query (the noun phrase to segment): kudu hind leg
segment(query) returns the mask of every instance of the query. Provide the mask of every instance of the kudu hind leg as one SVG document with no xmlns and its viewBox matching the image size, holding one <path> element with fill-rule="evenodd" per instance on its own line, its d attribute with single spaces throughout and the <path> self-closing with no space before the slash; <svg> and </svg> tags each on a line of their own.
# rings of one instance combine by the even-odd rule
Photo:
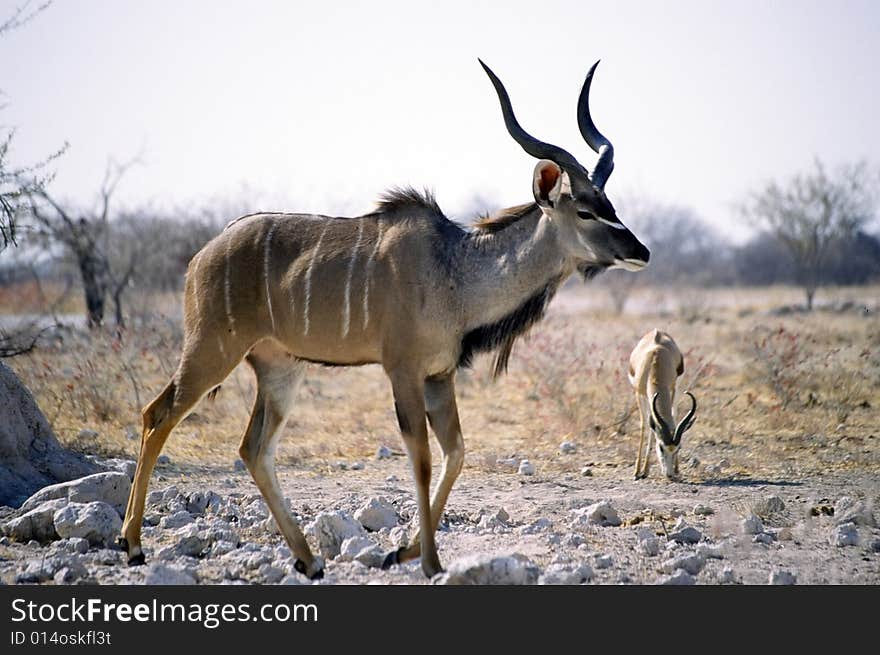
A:
<svg viewBox="0 0 880 655">
<path fill-rule="evenodd" d="M 174 376 L 159 395 L 142 410 L 143 427 L 140 452 L 119 542 L 127 551 L 130 564 L 135 565 L 145 563 L 140 538 L 146 496 L 150 478 L 157 459 L 171 431 L 191 410 L 204 395 L 223 381 L 240 360 L 244 352 L 233 352 L 229 349 L 224 357 L 204 350 L 201 343 L 197 342 L 185 350 Z"/>
<path fill-rule="evenodd" d="M 257 376 L 257 394 L 251 416 L 240 445 L 239 452 L 253 478 L 289 547 L 296 558 L 295 568 L 311 579 L 323 578 L 323 561 L 313 555 L 299 526 L 285 505 L 275 469 L 275 454 L 278 440 L 294 403 L 296 392 L 304 374 L 304 364 L 298 362 L 279 364 L 255 357 L 247 357 Z"/>
<path fill-rule="evenodd" d="M 143 428 L 140 451 L 120 537 L 119 545 L 127 550 L 129 566 L 143 564 L 145 560 L 140 541 L 140 536 L 145 506 L 145 500 L 150 478 L 159 455 L 170 433 L 207 389 L 195 394 L 192 389 L 182 387 L 173 378 L 163 390 L 143 411 Z"/>
<path fill-rule="evenodd" d="M 462 468 L 464 459 L 464 446 L 455 396 L 454 378 L 450 377 L 439 380 L 427 380 L 425 388 L 425 400 L 428 419 L 443 453 L 441 477 L 432 495 L 431 502 L 431 517 L 432 529 L 436 532 L 451 490 Z M 383 565 L 384 568 L 419 557 L 421 552 L 420 540 L 417 535 L 412 543 L 388 554 Z"/>
<path fill-rule="evenodd" d="M 641 395 L 636 392 L 636 402 L 639 410 L 640 420 L 640 435 L 637 458 L 634 473 L 634 479 L 638 480 L 647 476 L 647 470 L 643 471 L 643 449 L 645 445 L 646 429 L 646 413 Z M 650 457 L 650 451 L 645 448 L 645 458 Z"/>
</svg>

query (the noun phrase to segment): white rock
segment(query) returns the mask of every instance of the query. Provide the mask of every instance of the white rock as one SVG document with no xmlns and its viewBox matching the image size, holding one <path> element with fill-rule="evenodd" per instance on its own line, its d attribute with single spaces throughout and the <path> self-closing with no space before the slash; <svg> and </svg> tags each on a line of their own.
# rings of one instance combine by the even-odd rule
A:
<svg viewBox="0 0 880 655">
<path fill-rule="evenodd" d="M 145 585 L 193 585 L 197 582 L 194 576 L 189 571 L 182 568 L 161 563 L 153 563 L 148 566 L 144 579 Z"/>
<path fill-rule="evenodd" d="M 664 572 L 672 573 L 679 569 L 683 570 L 692 575 L 697 575 L 703 568 L 705 564 L 705 560 L 700 554 L 686 554 L 666 560 L 662 563 L 661 567 Z"/>
<path fill-rule="evenodd" d="M 650 556 L 656 556 L 660 550 L 660 541 L 653 535 L 645 539 L 639 541 L 638 546 L 639 551 L 645 555 Z"/>
<path fill-rule="evenodd" d="M 750 535 L 755 535 L 764 531 L 763 523 L 759 517 L 755 514 L 751 514 L 742 520 L 740 526 L 743 534 Z"/>
<path fill-rule="evenodd" d="M 28 560 L 23 571 L 17 574 L 14 580 L 18 583 L 38 583 L 47 581 L 54 578 L 61 571 L 66 569 L 70 572 L 63 577 L 69 583 L 76 579 L 87 575 L 87 570 L 81 561 L 77 557 L 53 556 L 37 559 Z"/>
<path fill-rule="evenodd" d="M 178 540 L 176 547 L 177 552 L 181 555 L 196 557 L 200 555 L 204 549 L 208 546 L 209 540 L 206 533 L 199 530 L 198 526 L 192 523 L 177 530 L 174 534 Z"/>
<path fill-rule="evenodd" d="M 696 516 L 705 516 L 714 514 L 714 509 L 707 505 L 702 504 L 698 504 L 693 507 L 692 513 Z"/>
<path fill-rule="evenodd" d="M 220 540 L 212 543 L 208 550 L 207 555 L 209 557 L 219 557 L 233 551 L 237 548 L 237 544 L 230 541 Z"/>
<path fill-rule="evenodd" d="M 388 536 L 392 544 L 397 548 L 408 544 L 408 533 L 406 528 L 401 525 L 390 530 Z"/>
<path fill-rule="evenodd" d="M 761 516 L 769 516 L 773 514 L 782 513 L 785 509 L 785 504 L 782 498 L 776 495 L 772 495 L 763 498 L 754 503 L 753 508 L 754 512 Z"/>
<path fill-rule="evenodd" d="M 384 445 L 380 445 L 376 452 L 375 458 L 378 460 L 388 459 L 392 457 L 393 453 L 391 449 Z"/>
<path fill-rule="evenodd" d="M 501 556 L 478 554 L 462 558 L 453 562 L 445 573 L 438 575 L 432 582 L 443 585 L 515 585 L 536 584 L 539 577 L 539 568 L 526 557 L 520 554 Z"/>
<path fill-rule="evenodd" d="M 96 501 L 87 503 L 79 503 L 71 502 L 54 513 L 53 519 L 56 531 L 61 538 L 68 538 L 77 537 L 87 539 L 91 545 L 99 545 L 112 543 L 120 533 L 122 522 L 116 510 L 110 505 L 103 502 Z"/>
<path fill-rule="evenodd" d="M 559 447 L 559 451 L 563 454 L 572 454 L 576 452 L 577 448 L 576 444 L 570 441 L 563 441 Z"/>
<path fill-rule="evenodd" d="M 764 545 L 768 545 L 772 544 L 775 539 L 773 535 L 767 532 L 761 532 L 753 536 L 753 543 L 759 543 Z"/>
<path fill-rule="evenodd" d="M 718 579 L 720 583 L 725 584 L 733 584 L 738 582 L 738 578 L 732 568 L 726 566 L 721 572 Z"/>
<path fill-rule="evenodd" d="M 584 508 L 574 510 L 575 518 L 573 527 L 582 527 L 587 525 L 614 526 L 618 526 L 622 523 L 616 510 L 609 501 L 601 501 Z"/>
<path fill-rule="evenodd" d="M 89 543 L 87 539 L 75 537 L 58 541 L 56 545 L 65 551 L 72 554 L 84 554 L 88 552 L 89 548 Z"/>
<path fill-rule="evenodd" d="M 669 539 L 680 544 L 697 544 L 702 538 L 702 533 L 697 529 L 691 526 L 681 524 L 684 522 L 679 521 L 678 525 L 682 526 L 681 527 L 669 535 Z"/>
<path fill-rule="evenodd" d="M 525 459 L 519 462 L 518 473 L 521 475 L 529 476 L 534 475 L 535 471 L 534 466 L 529 460 Z"/>
<path fill-rule="evenodd" d="M 307 529 L 314 534 L 321 554 L 327 559 L 333 559 L 340 553 L 342 542 L 351 537 L 365 535 L 364 526 L 350 515 L 341 511 L 325 511 L 318 514 Z"/>
<path fill-rule="evenodd" d="M 717 559 L 719 560 L 724 559 L 724 552 L 722 547 L 718 545 L 702 544 L 697 545 L 697 553 L 705 559 Z"/>
<path fill-rule="evenodd" d="M 586 543 L 585 539 L 581 535 L 574 533 L 568 533 L 561 541 L 562 544 L 568 547 L 574 548 L 578 548 Z"/>
<path fill-rule="evenodd" d="M 164 529 L 178 529 L 193 522 L 194 519 L 190 513 L 185 510 L 180 510 L 168 516 L 163 517 L 160 522 L 160 527 Z"/>
<path fill-rule="evenodd" d="M 835 505 L 834 510 L 834 519 L 836 524 L 853 523 L 868 527 L 876 527 L 877 524 L 872 511 L 863 501 L 857 501 L 849 497 L 844 496 L 839 499 Z"/>
<path fill-rule="evenodd" d="M 536 534 L 550 530 L 552 526 L 552 524 L 550 520 L 544 517 L 540 517 L 529 524 L 519 529 L 519 534 Z"/>
<path fill-rule="evenodd" d="M 130 481 L 133 480 L 136 470 L 137 463 L 134 460 L 118 458 L 111 458 L 100 462 L 102 465 L 115 471 L 126 475 Z"/>
<path fill-rule="evenodd" d="M 550 565 L 538 579 L 538 584 L 543 585 L 579 585 L 590 581 L 594 576 L 593 570 L 588 564 L 584 563 L 574 568 L 566 564 L 559 563 Z"/>
<path fill-rule="evenodd" d="M 18 542 L 26 543 L 32 540 L 44 543 L 58 538 L 54 523 L 54 513 L 68 504 L 67 498 L 59 498 L 54 500 L 47 501 L 31 509 L 20 516 L 9 521 L 4 526 L 4 532 L 12 539 Z"/>
<path fill-rule="evenodd" d="M 609 554 L 599 554 L 594 557 L 594 564 L 597 569 L 606 569 L 612 567 L 613 563 L 613 557 Z"/>
<path fill-rule="evenodd" d="M 380 566 L 384 560 L 384 554 L 379 546 L 366 536 L 355 536 L 347 539 L 342 544 L 340 554 L 336 560 L 347 562 L 356 561 L 366 566 L 376 568 Z"/>
<path fill-rule="evenodd" d="M 213 492 L 207 492 L 197 491 L 187 495 L 186 502 L 186 509 L 190 514 L 197 515 L 203 514 L 206 510 Z"/>
<path fill-rule="evenodd" d="M 344 562 L 353 561 L 356 555 L 363 550 L 374 546 L 375 542 L 366 535 L 358 535 L 347 538 L 343 541 L 341 545 L 339 554 L 336 559 Z"/>
<path fill-rule="evenodd" d="M 88 571 L 84 565 L 79 561 L 73 560 L 67 565 L 56 571 L 53 576 L 53 580 L 56 585 L 71 584 L 79 580 L 88 576 Z"/>
<path fill-rule="evenodd" d="M 171 544 L 162 547 L 155 551 L 154 555 L 154 559 L 159 561 L 168 562 L 175 560 L 179 555 L 175 544 Z"/>
<path fill-rule="evenodd" d="M 114 507 L 119 514 L 123 516 L 131 487 L 131 481 L 127 474 L 113 471 L 94 474 L 70 481 L 44 487 L 29 498 L 22 506 L 22 510 L 28 511 L 49 500 L 64 498 L 75 503 L 86 503 L 97 501 L 106 503 Z"/>
<path fill-rule="evenodd" d="M 263 582 L 267 584 L 275 584 L 281 581 L 285 576 L 285 571 L 278 567 L 272 564 L 267 563 L 260 566 L 258 570 L 258 573 Z"/>
<path fill-rule="evenodd" d="M 855 523 L 850 522 L 834 527 L 829 535 L 829 543 L 836 546 L 850 546 L 858 545 L 859 539 L 858 531 Z"/>
<path fill-rule="evenodd" d="M 777 570 L 770 573 L 768 584 L 773 585 L 796 585 L 796 576 L 791 573 L 791 572 L 783 570 Z"/>
<path fill-rule="evenodd" d="M 509 527 L 508 523 L 510 518 L 505 509 L 501 508 L 494 512 L 483 510 L 477 525 L 480 529 L 491 531 L 495 533 L 503 533 L 509 531 Z"/>
<path fill-rule="evenodd" d="M 350 470 L 361 470 L 365 467 L 364 463 L 360 461 L 356 461 L 349 466 Z"/>
<path fill-rule="evenodd" d="M 362 524 L 364 528 L 370 531 L 377 531 L 383 528 L 392 528 L 397 526 L 399 518 L 396 509 L 387 498 L 380 496 L 368 499 L 354 514 L 354 518 Z"/>
<path fill-rule="evenodd" d="M 652 528 L 646 527 L 640 527 L 635 529 L 636 535 L 638 540 L 641 541 L 656 537 L 656 533 Z"/>
<path fill-rule="evenodd" d="M 678 569 L 671 575 L 658 581 L 657 584 L 662 585 L 696 585 L 696 578 L 683 569 Z"/>
</svg>

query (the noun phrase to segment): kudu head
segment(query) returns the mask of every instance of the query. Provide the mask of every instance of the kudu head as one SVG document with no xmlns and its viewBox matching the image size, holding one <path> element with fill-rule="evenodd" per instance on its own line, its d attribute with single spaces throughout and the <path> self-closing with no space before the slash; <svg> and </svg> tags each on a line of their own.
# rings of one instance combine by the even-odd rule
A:
<svg viewBox="0 0 880 655">
<path fill-rule="evenodd" d="M 683 434 L 693 426 L 696 409 L 696 400 L 692 393 L 686 391 L 686 395 L 690 397 L 692 405 L 689 411 L 673 430 L 671 426 L 662 416 L 657 407 L 657 401 L 659 394 L 655 393 L 652 399 L 649 424 L 656 436 L 656 448 L 657 456 L 666 477 L 670 479 L 677 479 L 679 475 L 679 450 Z"/>
<path fill-rule="evenodd" d="M 507 130 L 526 152 L 540 160 L 536 166 L 533 178 L 533 191 L 536 202 L 548 217 L 557 224 L 562 245 L 584 276 L 612 267 L 638 270 L 648 265 L 649 251 L 625 226 L 617 216 L 613 206 L 606 196 L 604 188 L 614 166 L 613 158 L 614 150 L 610 141 L 600 133 L 593 123 L 589 109 L 589 94 L 594 72 L 598 63 L 594 64 L 588 73 L 581 91 L 577 107 L 578 126 L 585 141 L 600 156 L 591 174 L 568 152 L 560 147 L 543 142 L 529 135 L 519 124 L 514 114 L 508 94 L 499 78 L 480 60 L 498 95 Z"/>
</svg>

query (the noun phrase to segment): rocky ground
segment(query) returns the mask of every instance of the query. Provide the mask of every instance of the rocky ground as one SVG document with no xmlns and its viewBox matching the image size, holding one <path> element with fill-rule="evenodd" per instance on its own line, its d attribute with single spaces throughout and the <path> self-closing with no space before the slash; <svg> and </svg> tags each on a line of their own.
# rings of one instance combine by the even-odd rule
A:
<svg viewBox="0 0 880 655">
<path fill-rule="evenodd" d="M 880 532 L 873 511 L 880 497 L 877 475 L 869 472 L 840 471 L 795 479 L 758 479 L 725 469 L 723 460 L 707 468 L 695 461 L 684 463 L 682 483 L 670 483 L 654 472 L 648 480 L 632 481 L 630 467 L 587 464 L 566 447 L 571 472 L 542 474 L 541 467 L 515 459 L 499 461 L 495 472 L 466 468 L 455 487 L 437 538 L 441 559 L 448 571 L 429 582 L 414 561 L 384 572 L 378 567 L 385 553 L 405 542 L 416 510 L 407 462 L 384 448 L 374 458 L 327 467 L 284 467 L 280 472 L 282 486 L 313 547 L 327 560 L 326 577 L 315 584 L 535 583 L 542 584 L 880 584 Z M 120 527 L 134 463 L 116 459 L 107 465 L 115 470 L 42 490 L 17 510 L 0 507 L 0 580 L 6 583 L 77 584 L 308 584 L 293 568 L 293 560 L 252 481 L 239 462 L 225 470 L 179 467 L 163 459 L 151 484 L 143 533 L 148 566 L 127 568 L 124 554 L 111 545 Z"/>
</svg>

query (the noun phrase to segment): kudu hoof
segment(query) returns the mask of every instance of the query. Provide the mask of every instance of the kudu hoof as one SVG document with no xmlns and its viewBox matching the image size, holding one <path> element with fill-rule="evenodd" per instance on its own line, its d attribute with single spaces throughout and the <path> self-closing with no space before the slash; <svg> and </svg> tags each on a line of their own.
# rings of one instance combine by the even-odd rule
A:
<svg viewBox="0 0 880 655">
<path fill-rule="evenodd" d="M 301 559 L 296 559 L 293 566 L 296 571 L 304 575 L 311 580 L 319 580 L 324 578 L 324 571 L 323 567 L 319 568 L 311 575 L 308 574 L 307 568 L 305 563 Z"/>
<path fill-rule="evenodd" d="M 393 566 L 400 564 L 400 554 L 407 548 L 401 547 L 388 553 L 385 557 L 381 566 L 381 570 L 387 570 Z"/>
<path fill-rule="evenodd" d="M 143 552 L 136 555 L 129 557 L 127 563 L 131 567 L 136 566 L 140 566 L 145 564 L 145 556 Z"/>
<path fill-rule="evenodd" d="M 129 555 L 127 562 L 128 566 L 139 566 L 145 564 L 145 556 L 142 551 L 133 556 Z M 128 540 L 123 537 L 118 537 L 116 543 L 117 546 L 128 554 L 130 553 Z"/>
</svg>

